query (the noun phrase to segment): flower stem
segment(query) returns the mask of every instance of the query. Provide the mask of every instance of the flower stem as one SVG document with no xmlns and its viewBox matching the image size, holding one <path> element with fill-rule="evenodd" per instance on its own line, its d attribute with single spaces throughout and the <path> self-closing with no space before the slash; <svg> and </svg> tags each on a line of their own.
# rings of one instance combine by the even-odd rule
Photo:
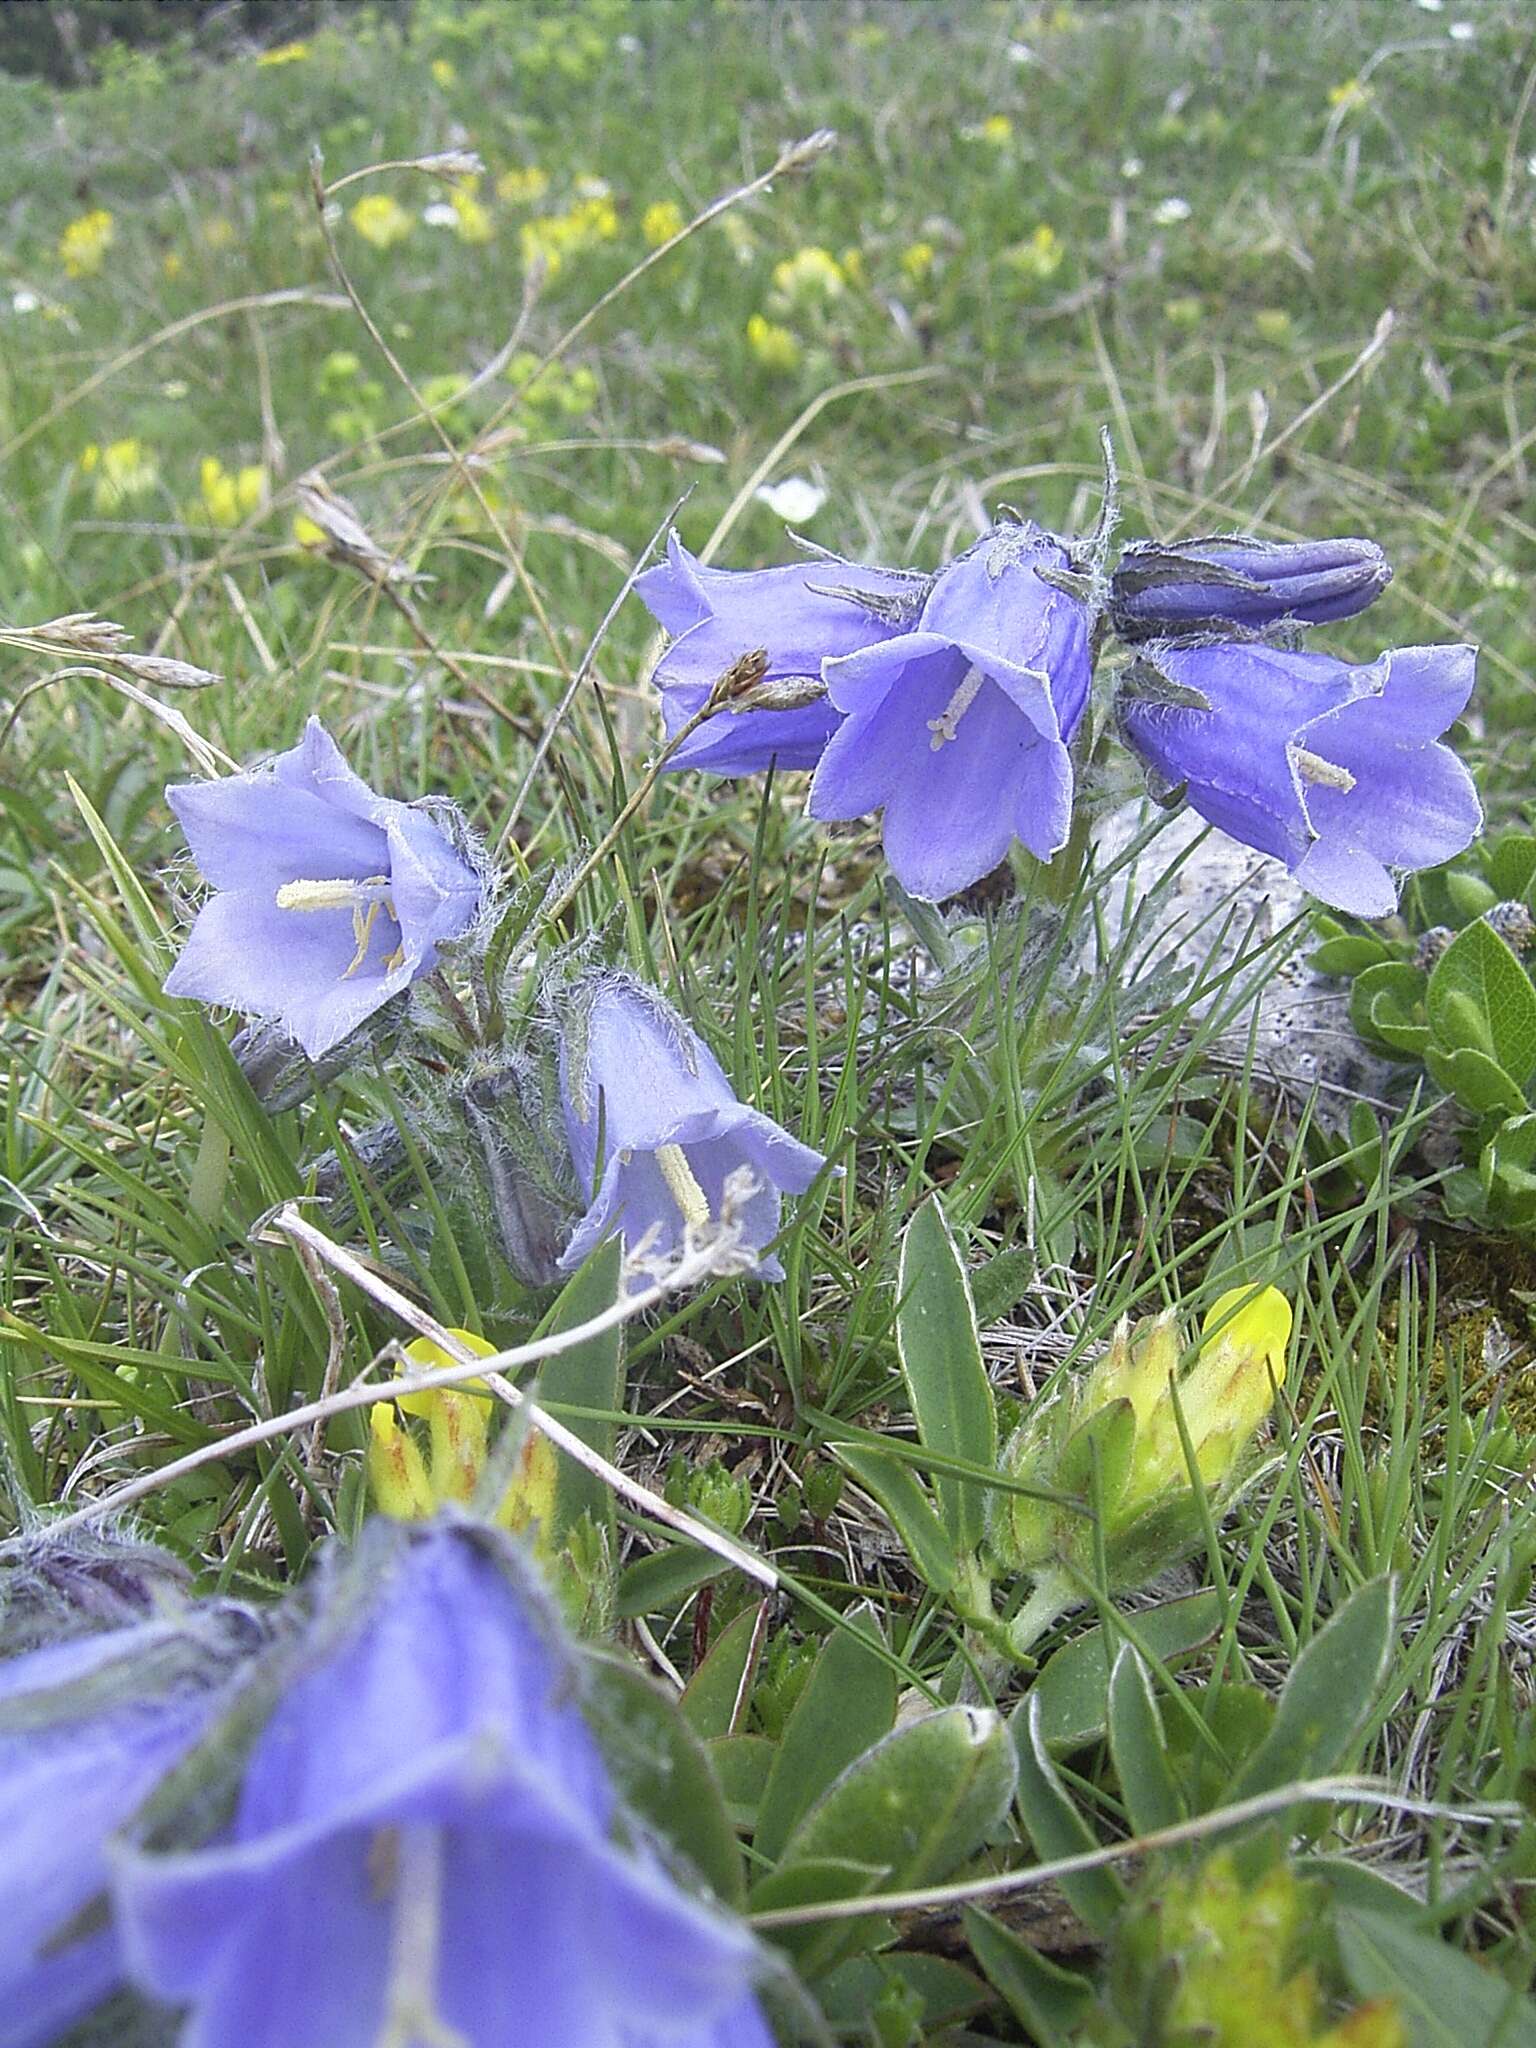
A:
<svg viewBox="0 0 1536 2048">
<path fill-rule="evenodd" d="M 1046 1569 L 1038 1575 L 1028 1600 L 1007 1629 L 1007 1647 L 1014 1658 L 1024 1659 L 1033 1644 L 1052 1622 L 1078 1602 L 1079 1596 L 1066 1574 Z"/>
</svg>

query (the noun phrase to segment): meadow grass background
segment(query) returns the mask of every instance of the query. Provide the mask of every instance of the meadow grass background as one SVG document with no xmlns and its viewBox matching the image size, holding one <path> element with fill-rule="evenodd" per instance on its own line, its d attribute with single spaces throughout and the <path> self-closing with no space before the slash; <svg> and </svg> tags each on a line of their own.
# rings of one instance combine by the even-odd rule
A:
<svg viewBox="0 0 1536 2048">
<path fill-rule="evenodd" d="M 318 709 L 361 772 L 395 795 L 446 789 L 495 838 L 568 676 L 676 499 L 684 538 L 742 567 L 785 558 L 783 526 L 751 487 L 802 475 L 827 492 L 807 534 L 853 557 L 936 566 L 1003 500 L 1065 530 L 1097 516 L 1102 425 L 1115 437 L 1127 533 L 1369 533 L 1397 565 L 1385 599 L 1328 637 L 1341 652 L 1465 636 L 1485 649 L 1465 739 L 1494 818 L 1526 816 L 1532 775 L 1531 463 L 1536 460 L 1536 26 L 1500 0 L 1064 5 L 469 4 L 349 9 L 300 43 L 208 66 L 181 48 L 111 55 L 99 83 L 72 93 L 0 76 L 0 614 L 10 628 L 91 609 L 224 680 L 173 702 L 237 761 L 288 745 Z M 823 1514 L 838 1429 L 907 1426 L 890 1337 L 895 1241 L 927 1189 L 939 1185 L 975 1270 L 990 1361 L 1006 1401 L 1095 1353 L 1122 1312 L 1199 1308 L 1236 1276 L 1274 1279 L 1297 1301 L 1300 1330 L 1275 1474 L 1196 1564 L 1224 1595 L 1217 1665 L 1267 1688 L 1352 1586 L 1394 1567 L 1406 1619 L 1367 1761 L 1440 1802 L 1527 1797 L 1535 1752 L 1529 1694 L 1529 1253 L 1405 1227 L 1401 1171 L 1340 1190 L 1310 1178 L 1304 1132 L 1209 1056 L 1216 1023 L 1125 984 L 1135 933 L 1078 969 L 1008 925 L 990 952 L 961 943 L 925 1000 L 883 895 L 873 831 L 811 827 L 795 777 L 773 787 L 663 781 L 571 919 L 670 989 L 748 1095 L 849 1170 L 801 1208 L 778 1290 L 713 1287 L 634 1337 L 632 1466 L 736 1524 L 820 1597 L 872 1596 L 909 1671 L 937 1681 L 956 1640 L 854 1488 Z M 247 1238 L 269 1205 L 304 1189 L 314 1156 L 393 1107 L 395 1077 L 361 1071 L 302 1114 L 256 1115 L 207 1020 L 158 996 L 186 886 L 161 789 L 191 770 L 176 736 L 97 682 L 73 677 L 20 703 L 0 757 L 0 925 L 5 953 L 0 1402 L 11 1516 L 98 1490 L 362 1366 L 387 1332 L 362 1298 L 343 1298 L 345 1348 L 291 1254 Z M 360 1436 L 339 1425 L 321 1453 L 279 1446 L 156 1493 L 143 1512 L 221 1583 L 259 1588 L 298 1572 L 316 1535 L 361 1513 Z M 521 811 L 516 857 L 534 871 L 598 838 L 656 746 L 647 616 L 622 607 Z M 401 1188 L 352 1166 L 331 1226 L 398 1266 L 444 1319 L 512 1342 L 543 1310 L 498 1274 L 476 1221 L 424 1160 Z M 1446 1931 L 1528 1980 L 1519 1839 L 1403 1817 L 1352 1846 L 1418 1871 Z M 418 572 L 405 607 L 303 542 L 294 487 L 318 464 L 382 547 Z M 710 224 L 625 289 L 531 385 L 528 374 L 665 233 L 823 127 L 838 147 Z M 325 180 L 455 147 L 482 155 L 478 184 L 382 169 L 337 192 L 328 229 L 365 322 L 328 256 L 309 160 Z M 210 1116 L 237 1139 L 226 1202 L 210 1217 L 187 1197 Z M 687 1587 L 651 1580 L 653 1631 L 684 1671 L 701 1638 Z M 815 1618 L 795 1613 L 758 1712 L 780 1714 Z M 48 668 L 18 654 L 5 674 L 12 702 Z M 1110 765 L 1087 792 L 1105 805 L 1134 784 Z"/>
</svg>

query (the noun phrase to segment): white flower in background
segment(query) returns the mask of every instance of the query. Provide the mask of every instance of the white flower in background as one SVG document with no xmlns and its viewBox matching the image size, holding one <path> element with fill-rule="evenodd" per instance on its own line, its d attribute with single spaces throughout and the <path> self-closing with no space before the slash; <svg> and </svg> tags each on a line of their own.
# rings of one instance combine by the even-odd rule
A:
<svg viewBox="0 0 1536 2048">
<path fill-rule="evenodd" d="M 787 478 L 776 484 L 760 486 L 754 496 L 790 526 L 802 524 L 814 518 L 827 501 L 828 490 L 809 479 L 797 476 Z"/>
<path fill-rule="evenodd" d="M 14 289 L 11 299 L 11 310 L 17 314 L 28 314 L 38 310 L 42 302 L 39 294 L 25 287 Z"/>
<path fill-rule="evenodd" d="M 1190 203 L 1181 197 L 1175 196 L 1162 201 L 1155 209 L 1152 217 L 1155 223 L 1162 226 L 1174 225 L 1182 223 L 1190 218 L 1192 211 Z"/>
<path fill-rule="evenodd" d="M 1460 20 L 1450 24 L 1447 32 L 1450 39 L 1457 42 L 1469 42 L 1474 40 L 1476 32 L 1474 24 L 1470 21 Z"/>
<path fill-rule="evenodd" d="M 457 226 L 458 214 L 453 205 L 444 201 L 435 201 L 423 209 L 422 217 L 423 223 L 431 227 L 452 229 Z"/>
</svg>

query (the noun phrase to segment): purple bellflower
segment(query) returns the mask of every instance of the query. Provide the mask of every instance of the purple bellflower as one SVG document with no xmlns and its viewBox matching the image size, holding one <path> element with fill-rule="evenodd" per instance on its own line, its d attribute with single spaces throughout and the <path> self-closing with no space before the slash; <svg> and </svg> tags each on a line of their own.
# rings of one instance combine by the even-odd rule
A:
<svg viewBox="0 0 1536 2048">
<path fill-rule="evenodd" d="M 1091 676 L 1089 606 L 1047 578 L 1071 571 L 1066 547 L 1036 525 L 1000 526 L 940 573 L 910 630 L 824 663 L 831 702 L 844 714 L 812 782 L 808 810 L 819 819 L 852 819 L 884 806 L 884 853 L 899 882 L 915 897 L 937 901 L 981 879 L 1001 861 L 1014 837 L 1046 861 L 1066 843 L 1074 782 L 1067 746 L 1084 710 Z"/>
<path fill-rule="evenodd" d="M 241 1661 L 262 1639 L 257 1622 L 243 1610 L 213 1602 L 27 1650 L 0 1663 L 0 2026 L 0 2048 L 49 2048 L 72 2024 L 122 1987 L 124 1967 L 118 1934 L 104 1905 L 109 1878 L 108 1838 L 133 1816 L 166 1774 L 189 1752 L 230 1697 Z"/>
<path fill-rule="evenodd" d="M 1440 737 L 1465 708 L 1474 683 L 1475 649 L 1460 644 L 1387 650 L 1370 664 L 1353 665 L 1323 654 L 1285 651 L 1254 642 L 1152 648 L 1134 667 L 1119 712 L 1126 737 L 1166 790 L 1184 788 L 1192 808 L 1235 839 L 1282 860 L 1308 892 L 1336 908 L 1370 919 L 1389 915 L 1398 897 L 1391 869 L 1414 870 L 1439 864 L 1465 849 L 1481 828 L 1481 810 L 1470 773 Z"/>
<path fill-rule="evenodd" d="M 597 976 L 578 991 L 566 1016 L 561 1041 L 560 1076 L 567 1134 L 577 1177 L 590 1203 L 559 1263 L 572 1271 L 614 1230 L 620 1230 L 631 1253 L 644 1241 L 649 1254 L 663 1259 L 682 1249 L 688 1228 L 704 1228 L 721 1214 L 729 1176 L 746 1168 L 756 1186 L 735 1211 L 750 1250 L 761 1254 L 780 1228 L 781 1193 L 804 1193 L 825 1164 L 825 1158 L 737 1099 L 721 1067 L 700 1039 L 655 991 L 623 974 Z M 784 1269 L 772 1256 L 760 1256 L 754 1269 L 762 1278 L 781 1280 Z"/>
<path fill-rule="evenodd" d="M 1366 539 L 1348 537 L 1280 545 L 1240 535 L 1192 540 L 1174 544 L 1139 542 L 1126 546 L 1111 580 L 1110 611 L 1115 630 L 1126 640 L 1152 638 L 1234 625 L 1258 631 L 1285 620 L 1304 625 L 1327 623 L 1363 611 L 1384 591 L 1393 573 L 1380 547 Z"/>
<path fill-rule="evenodd" d="M 638 577 L 634 589 L 673 640 L 654 672 L 669 738 L 703 707 L 720 679 L 760 650 L 767 664 L 748 672 L 764 708 L 722 709 L 685 741 L 667 763 L 668 771 L 689 768 L 730 776 L 755 773 L 770 767 L 813 768 L 840 719 L 821 686 L 823 656 L 844 654 L 895 634 L 904 615 L 916 613 L 927 580 L 911 572 L 874 569 L 826 558 L 750 572 L 715 569 L 696 560 L 672 533 L 666 560 Z"/>
<path fill-rule="evenodd" d="M 377 2048 L 384 2042 L 499 2048 L 518 2041 L 565 2048 L 772 2048 L 751 1985 L 758 1955 L 747 1929 L 682 1891 L 644 1842 L 632 1838 L 578 1701 L 578 1673 L 505 1536 L 457 1517 L 423 1524 L 370 1523 L 348 1569 L 327 1582 L 293 1677 L 251 1749 L 231 1826 L 210 1846 L 187 1852 L 121 1849 L 116 1862 L 118 1912 L 134 1981 L 147 1993 L 187 2010 L 180 2048 Z"/>
<path fill-rule="evenodd" d="M 438 946 L 463 934 L 477 917 L 486 884 L 430 809 L 379 797 L 349 768 L 320 721 L 310 718 L 301 743 L 260 770 L 170 788 L 165 792 L 203 877 L 213 888 L 165 985 L 166 991 L 281 1023 L 313 1061 L 321 1058 L 436 961 Z"/>
</svg>

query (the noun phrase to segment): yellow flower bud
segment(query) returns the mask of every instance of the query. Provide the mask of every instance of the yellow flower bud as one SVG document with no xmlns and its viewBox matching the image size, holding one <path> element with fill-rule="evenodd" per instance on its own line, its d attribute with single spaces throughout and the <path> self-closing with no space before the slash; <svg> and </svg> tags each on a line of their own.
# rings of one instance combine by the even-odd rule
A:
<svg viewBox="0 0 1536 2048">
<path fill-rule="evenodd" d="M 548 1528 L 555 1504 L 558 1464 L 556 1450 L 541 1432 L 529 1428 L 520 1449 L 515 1475 L 495 1511 L 495 1519 L 511 1532 L 518 1533 L 535 1526 Z"/>
<path fill-rule="evenodd" d="M 422 1337 L 414 1340 L 405 1347 L 402 1360 L 397 1363 L 396 1371 L 399 1376 L 413 1375 L 425 1368 L 449 1369 L 460 1362 L 430 1339 Z M 467 1352 L 476 1357 L 492 1356 L 496 1347 L 481 1336 L 462 1328 L 450 1327 L 449 1332 Z M 431 1391 L 401 1396 L 398 1405 L 406 1412 L 431 1418 L 434 1404 L 440 1397 Z M 492 1398 L 484 1380 L 473 1379 L 459 1384 L 456 1392 L 486 1402 Z"/>
</svg>

